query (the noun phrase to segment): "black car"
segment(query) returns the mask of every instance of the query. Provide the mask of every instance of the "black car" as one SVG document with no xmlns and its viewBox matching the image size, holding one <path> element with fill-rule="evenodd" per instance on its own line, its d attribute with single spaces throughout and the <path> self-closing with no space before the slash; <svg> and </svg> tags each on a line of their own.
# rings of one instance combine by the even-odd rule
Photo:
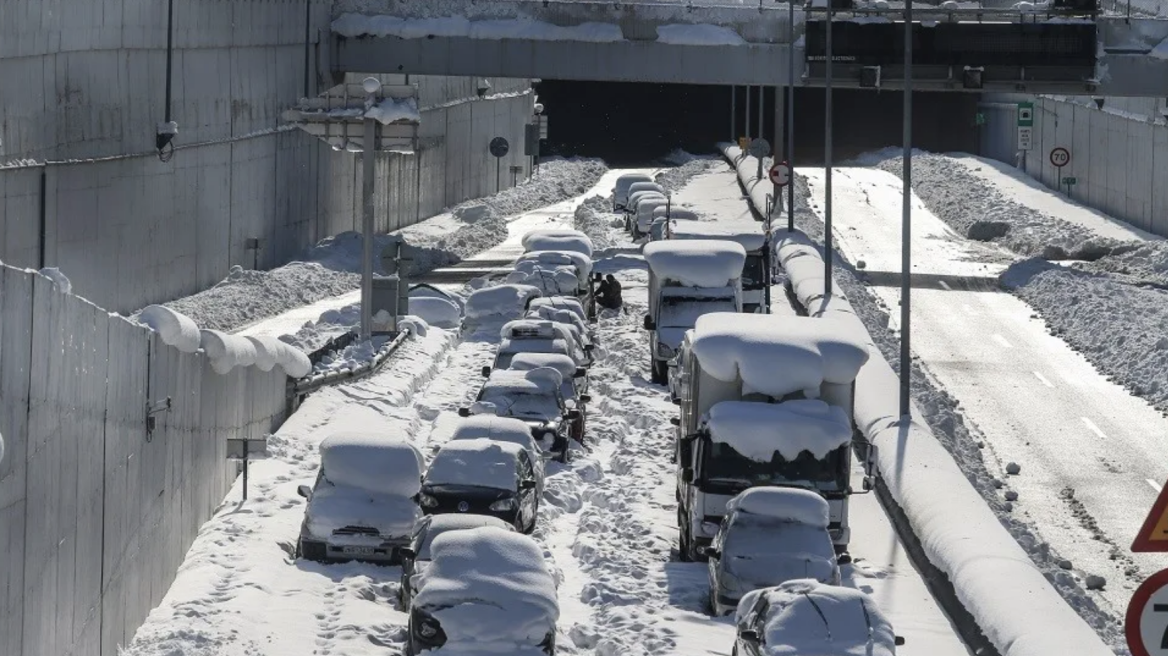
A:
<svg viewBox="0 0 1168 656">
<path fill-rule="evenodd" d="M 559 375 L 539 370 L 525 371 L 501 370 L 497 369 L 489 372 L 489 377 L 476 398 L 476 404 L 490 404 L 494 408 L 492 412 L 498 416 L 517 418 L 528 424 L 534 437 L 546 453 L 556 454 L 561 462 L 567 462 L 570 456 L 569 445 L 573 423 L 578 422 L 583 418 L 579 409 L 568 408 L 560 389 L 561 382 Z M 459 415 L 466 417 L 471 416 L 471 408 L 460 408 Z"/>
<path fill-rule="evenodd" d="M 430 545 L 437 536 L 452 531 L 463 530 L 485 526 L 492 526 L 508 530 L 514 530 L 512 526 L 496 517 L 486 515 L 485 514 L 445 514 L 425 516 L 417 522 L 409 546 L 400 550 L 402 571 L 399 595 L 400 609 L 408 611 L 414 592 L 414 577 L 423 573 L 430 563 L 431 557 Z"/>
<path fill-rule="evenodd" d="M 423 479 L 419 502 L 424 513 L 428 515 L 447 513 L 473 513 L 497 517 L 525 533 L 534 531 L 539 501 L 537 472 L 526 450 L 518 444 L 481 438 L 451 441 L 442 446 L 430 464 Z"/>
</svg>

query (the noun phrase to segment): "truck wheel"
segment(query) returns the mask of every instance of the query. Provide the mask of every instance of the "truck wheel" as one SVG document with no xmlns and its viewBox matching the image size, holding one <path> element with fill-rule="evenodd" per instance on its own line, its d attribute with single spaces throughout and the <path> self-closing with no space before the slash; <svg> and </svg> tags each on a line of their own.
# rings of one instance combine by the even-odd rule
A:
<svg viewBox="0 0 1168 656">
<path fill-rule="evenodd" d="M 688 532 L 684 526 L 679 528 L 679 562 L 692 562 L 690 542 L 687 535 Z"/>
</svg>

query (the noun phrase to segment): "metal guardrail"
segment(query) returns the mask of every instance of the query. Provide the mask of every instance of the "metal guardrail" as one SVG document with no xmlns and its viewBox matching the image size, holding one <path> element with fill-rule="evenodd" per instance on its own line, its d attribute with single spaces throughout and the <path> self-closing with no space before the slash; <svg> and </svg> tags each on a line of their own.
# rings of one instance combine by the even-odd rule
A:
<svg viewBox="0 0 1168 656">
<path fill-rule="evenodd" d="M 289 381 L 287 396 L 287 407 L 289 415 L 297 409 L 302 401 L 311 393 L 325 387 L 356 380 L 366 377 L 378 371 L 413 333 L 410 329 L 405 329 L 396 333 L 392 339 L 381 347 L 371 361 L 354 368 L 345 368 L 322 374 L 310 374 L 303 378 Z M 310 354 L 309 358 L 315 366 L 329 353 L 341 350 L 356 341 L 356 333 L 348 332 L 331 340 L 324 346 Z M 380 336 L 394 334 L 385 332 L 374 332 L 372 336 Z"/>
</svg>

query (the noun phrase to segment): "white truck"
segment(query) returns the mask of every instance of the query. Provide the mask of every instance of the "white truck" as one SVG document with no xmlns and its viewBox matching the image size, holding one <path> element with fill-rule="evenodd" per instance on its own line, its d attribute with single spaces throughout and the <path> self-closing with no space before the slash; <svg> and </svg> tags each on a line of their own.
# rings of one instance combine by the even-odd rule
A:
<svg viewBox="0 0 1168 656">
<path fill-rule="evenodd" d="M 722 240 L 653 241 L 645 246 L 643 254 L 649 268 L 649 312 L 644 319 L 644 328 L 649 331 L 651 378 L 654 383 L 665 384 L 668 378 L 669 362 L 675 355 L 686 331 L 693 327 L 699 316 L 711 312 L 740 312 L 742 304 L 740 278 L 746 254 L 744 249 L 736 243 Z"/>
<path fill-rule="evenodd" d="M 681 558 L 697 560 L 718 530 L 729 499 L 753 486 L 785 486 L 815 490 L 828 501 L 830 519 L 828 529 L 837 552 L 845 555 L 850 537 L 848 514 L 855 377 L 869 356 L 865 335 L 857 334 L 850 324 L 824 318 L 719 313 L 703 315 L 686 335 L 678 356 L 677 388 L 680 411 L 676 457 Z"/>
<path fill-rule="evenodd" d="M 756 222 L 740 221 L 727 222 L 703 221 L 671 221 L 666 224 L 666 238 L 686 240 L 693 239 L 722 239 L 734 241 L 742 245 L 747 254 L 742 273 L 743 303 L 743 313 L 768 313 L 769 309 L 765 307 L 766 289 L 771 279 L 771 265 L 768 245 L 762 224 Z"/>
</svg>

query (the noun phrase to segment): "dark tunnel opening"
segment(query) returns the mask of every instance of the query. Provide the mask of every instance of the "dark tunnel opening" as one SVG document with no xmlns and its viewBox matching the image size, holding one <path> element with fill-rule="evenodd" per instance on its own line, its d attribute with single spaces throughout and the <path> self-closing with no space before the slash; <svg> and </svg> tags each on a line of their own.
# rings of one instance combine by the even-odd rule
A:
<svg viewBox="0 0 1168 656">
<path fill-rule="evenodd" d="M 564 81 L 544 80 L 536 86 L 549 123 L 549 139 L 542 144 L 541 155 L 601 157 L 614 166 L 642 165 L 660 161 L 678 148 L 694 154 L 710 154 L 716 142 L 729 140 L 731 132 L 731 91 L 725 86 Z M 882 148 L 902 146 L 903 95 L 899 91 L 833 90 L 833 156 L 837 161 Z M 978 95 L 965 93 L 914 93 L 914 147 L 935 152 L 959 151 L 978 153 L 979 136 L 976 121 Z M 795 153 L 797 166 L 824 162 L 824 90 L 807 88 L 795 90 Z M 774 90 L 768 87 L 764 94 L 763 136 L 774 144 Z M 735 107 L 737 136 L 745 136 L 746 88 L 737 87 Z M 758 87 L 750 93 L 750 136 L 758 136 Z"/>
</svg>

